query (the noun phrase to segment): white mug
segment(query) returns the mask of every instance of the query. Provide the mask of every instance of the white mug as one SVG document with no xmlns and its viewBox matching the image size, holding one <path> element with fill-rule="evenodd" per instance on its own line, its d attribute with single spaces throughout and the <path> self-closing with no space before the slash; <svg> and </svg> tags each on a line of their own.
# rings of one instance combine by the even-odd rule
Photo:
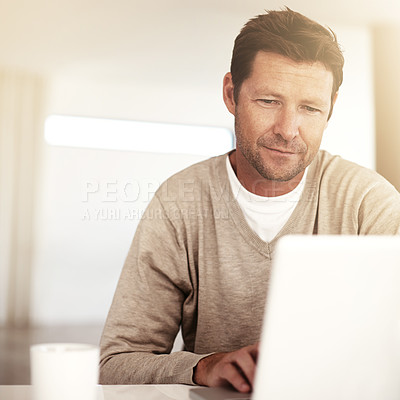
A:
<svg viewBox="0 0 400 400">
<path fill-rule="evenodd" d="M 39 344 L 31 346 L 30 350 L 31 362 L 31 380 L 35 400 L 96 400 L 96 395 L 99 371 L 99 350 L 98 346 L 85 344 L 67 343 L 50 343 L 46 344 Z"/>
</svg>

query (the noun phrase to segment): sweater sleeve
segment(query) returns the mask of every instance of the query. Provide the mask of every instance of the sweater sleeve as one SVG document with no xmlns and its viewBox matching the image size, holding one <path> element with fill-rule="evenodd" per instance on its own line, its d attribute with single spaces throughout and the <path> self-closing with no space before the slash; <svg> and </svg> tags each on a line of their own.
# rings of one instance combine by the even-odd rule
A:
<svg viewBox="0 0 400 400">
<path fill-rule="evenodd" d="M 390 183 L 383 179 L 381 179 L 365 193 L 359 208 L 358 217 L 359 234 L 380 235 L 395 235 L 400 234 L 400 194 Z"/>
<path fill-rule="evenodd" d="M 183 307 L 195 294 L 193 281 L 188 264 L 184 235 L 176 229 L 179 213 L 172 219 L 166 212 L 156 194 L 149 205 L 142 220 L 139 225 L 122 271 L 101 339 L 100 376 L 100 384 L 143 384 L 147 383 L 158 384 L 192 384 L 193 369 L 200 359 L 206 356 L 186 351 L 170 353 L 181 324 Z M 194 337 L 195 326 L 189 334 Z"/>
</svg>

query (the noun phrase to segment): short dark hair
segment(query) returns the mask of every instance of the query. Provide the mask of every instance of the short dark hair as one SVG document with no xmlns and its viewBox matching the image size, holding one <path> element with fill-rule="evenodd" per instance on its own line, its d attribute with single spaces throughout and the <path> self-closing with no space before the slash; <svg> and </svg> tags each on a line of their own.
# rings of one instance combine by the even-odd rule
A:
<svg viewBox="0 0 400 400">
<path fill-rule="evenodd" d="M 287 57 L 297 62 L 321 62 L 333 75 L 332 101 L 343 80 L 343 72 L 344 58 L 335 34 L 330 28 L 326 28 L 314 21 L 286 7 L 283 11 L 267 11 L 266 14 L 259 15 L 247 22 L 235 40 L 231 63 L 231 72 L 234 89 L 234 98 L 237 103 L 242 82 L 251 75 L 254 58 L 259 51 L 276 53 Z"/>
</svg>

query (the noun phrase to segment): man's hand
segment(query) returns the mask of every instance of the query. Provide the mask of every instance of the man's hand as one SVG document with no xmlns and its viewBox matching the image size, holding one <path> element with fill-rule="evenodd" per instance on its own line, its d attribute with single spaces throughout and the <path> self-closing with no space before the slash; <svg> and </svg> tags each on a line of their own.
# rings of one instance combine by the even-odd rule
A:
<svg viewBox="0 0 400 400">
<path fill-rule="evenodd" d="M 253 387 L 258 351 L 258 343 L 243 348 L 233 352 L 225 353 L 216 353 L 202 359 L 198 363 L 194 370 L 193 380 L 197 384 L 205 386 L 216 387 L 231 385 L 240 392 L 247 393 L 251 391 Z"/>
</svg>

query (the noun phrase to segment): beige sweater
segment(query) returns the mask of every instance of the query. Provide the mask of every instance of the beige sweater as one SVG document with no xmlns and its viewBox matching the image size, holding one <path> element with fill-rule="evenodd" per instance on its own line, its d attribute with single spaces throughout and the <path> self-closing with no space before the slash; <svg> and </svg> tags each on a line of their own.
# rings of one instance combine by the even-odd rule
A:
<svg viewBox="0 0 400 400">
<path fill-rule="evenodd" d="M 213 352 L 234 350 L 259 340 L 271 265 L 277 240 L 286 234 L 400 234 L 400 195 L 388 182 L 374 172 L 321 151 L 309 168 L 305 189 L 299 202 L 289 220 L 275 239 L 268 243 L 262 241 L 249 227 L 231 191 L 225 164 L 225 156 L 216 157 L 188 168 L 167 180 L 160 188 L 151 202 L 138 228 L 124 266 L 102 337 L 100 382 L 105 384 L 164 383 L 192 383 L 193 368 L 204 355 Z M 180 325 L 185 345 L 185 351 L 169 354 Z"/>
</svg>

